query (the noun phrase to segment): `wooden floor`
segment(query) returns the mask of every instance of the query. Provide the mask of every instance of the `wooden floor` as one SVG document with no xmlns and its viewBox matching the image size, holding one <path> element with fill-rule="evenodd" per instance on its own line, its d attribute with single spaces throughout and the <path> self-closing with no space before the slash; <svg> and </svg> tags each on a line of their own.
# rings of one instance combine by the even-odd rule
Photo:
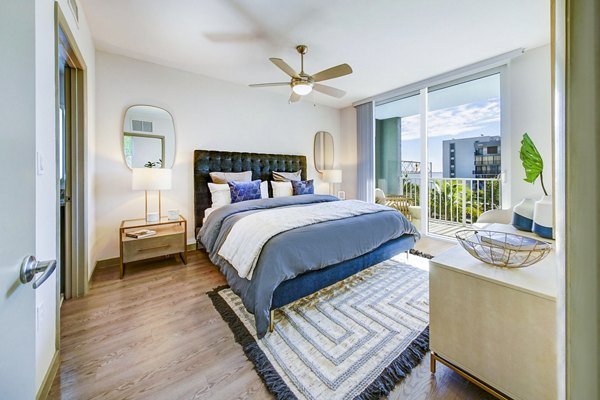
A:
<svg viewBox="0 0 600 400">
<path fill-rule="evenodd" d="M 192 251 L 184 268 L 175 258 L 129 265 L 124 280 L 120 280 L 117 265 L 96 270 L 90 292 L 83 298 L 64 302 L 61 311 L 61 365 L 49 395 L 50 399 L 266 399 L 271 396 L 238 345 L 228 327 L 214 308 L 205 293 L 226 282 L 221 274 L 210 262 L 204 253 Z M 491 397 L 447 368 L 439 364 L 436 376 L 429 373 L 429 354 L 423 361 L 390 395 L 390 399 L 491 399 Z M 416 246 L 422 251 L 436 254 L 453 244 L 448 242 L 425 238 Z"/>
</svg>

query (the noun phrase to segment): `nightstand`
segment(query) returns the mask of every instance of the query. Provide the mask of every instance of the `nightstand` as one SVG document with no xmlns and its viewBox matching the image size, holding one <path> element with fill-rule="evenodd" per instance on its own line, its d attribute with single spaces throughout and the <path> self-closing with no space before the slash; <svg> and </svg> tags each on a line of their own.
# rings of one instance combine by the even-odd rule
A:
<svg viewBox="0 0 600 400">
<path fill-rule="evenodd" d="M 126 220 L 122 221 L 119 229 L 120 245 L 120 278 L 123 278 L 124 272 L 124 265 L 127 263 L 162 256 L 178 254 L 185 265 L 187 262 L 187 245 L 186 241 L 187 223 L 186 219 L 180 215 L 177 220 L 170 220 L 166 217 L 161 218 L 159 222 L 147 223 L 145 219 L 140 219 Z M 150 229 L 156 231 L 155 235 L 142 238 L 133 238 L 126 236 L 126 233 L 141 229 Z"/>
</svg>

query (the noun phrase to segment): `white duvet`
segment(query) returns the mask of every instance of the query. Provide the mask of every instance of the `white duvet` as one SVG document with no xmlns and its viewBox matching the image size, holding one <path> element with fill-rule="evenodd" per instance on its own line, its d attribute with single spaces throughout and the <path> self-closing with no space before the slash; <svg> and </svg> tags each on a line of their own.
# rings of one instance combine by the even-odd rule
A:
<svg viewBox="0 0 600 400">
<path fill-rule="evenodd" d="M 273 236 L 292 229 L 317 223 L 388 210 L 386 206 L 354 200 L 320 203 L 307 206 L 290 207 L 261 211 L 244 217 L 235 223 L 218 252 L 219 256 L 223 257 L 234 267 L 241 278 L 251 279 L 263 247 Z"/>
</svg>

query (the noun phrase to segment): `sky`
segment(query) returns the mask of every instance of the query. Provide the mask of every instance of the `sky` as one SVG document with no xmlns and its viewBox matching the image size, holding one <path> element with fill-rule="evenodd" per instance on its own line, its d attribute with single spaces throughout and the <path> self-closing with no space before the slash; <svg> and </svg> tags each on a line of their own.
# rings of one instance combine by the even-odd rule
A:
<svg viewBox="0 0 600 400">
<path fill-rule="evenodd" d="M 500 121 L 500 98 L 496 97 L 489 99 L 436 110 L 428 111 L 428 157 L 432 165 L 433 172 L 441 172 L 443 159 L 442 150 L 442 142 L 453 138 L 456 139 L 479 136 L 493 136 L 501 134 Z M 420 114 L 401 118 L 402 142 L 402 160 L 420 161 Z"/>
</svg>

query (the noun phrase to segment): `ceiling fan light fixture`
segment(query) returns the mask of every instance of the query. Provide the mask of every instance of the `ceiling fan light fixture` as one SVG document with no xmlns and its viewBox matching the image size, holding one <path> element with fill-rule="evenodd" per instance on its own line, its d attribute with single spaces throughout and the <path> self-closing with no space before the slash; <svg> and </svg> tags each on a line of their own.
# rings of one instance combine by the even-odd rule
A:
<svg viewBox="0 0 600 400">
<path fill-rule="evenodd" d="M 290 104 L 300 101 L 301 97 L 309 94 L 313 91 L 338 98 L 342 98 L 346 93 L 342 90 L 337 89 L 317 82 L 319 82 L 344 76 L 353 73 L 352 68 L 347 64 L 341 64 L 321 71 L 313 75 L 307 74 L 304 70 L 304 56 L 308 50 L 307 45 L 299 45 L 295 48 L 300 55 L 301 67 L 299 73 L 283 60 L 279 58 L 268 58 L 272 63 L 291 78 L 290 85 L 292 89 L 292 93 L 289 100 Z M 288 86 L 287 82 L 276 82 L 272 83 L 252 84 L 250 86 L 255 87 Z"/>
<path fill-rule="evenodd" d="M 292 90 L 297 94 L 303 96 L 309 94 L 312 90 L 313 85 L 309 82 L 299 81 L 301 82 L 292 82 Z"/>
</svg>

